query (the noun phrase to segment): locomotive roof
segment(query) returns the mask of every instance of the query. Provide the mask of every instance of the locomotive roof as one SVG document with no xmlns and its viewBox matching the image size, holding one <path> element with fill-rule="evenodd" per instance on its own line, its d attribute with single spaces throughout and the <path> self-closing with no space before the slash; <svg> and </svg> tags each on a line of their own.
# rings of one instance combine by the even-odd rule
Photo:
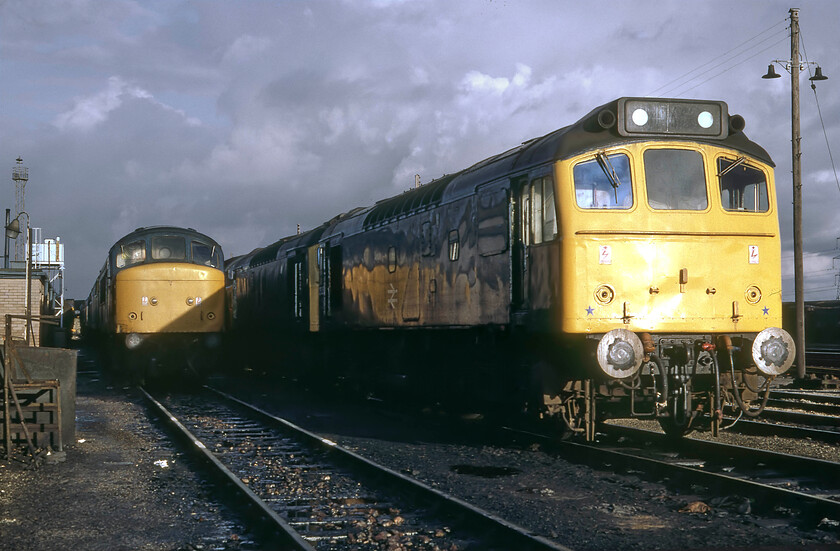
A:
<svg viewBox="0 0 840 551">
<path fill-rule="evenodd" d="M 182 235 L 194 238 L 198 238 L 211 244 L 219 246 L 215 240 L 206 235 L 192 228 L 186 228 L 162 225 L 158 226 L 140 227 L 127 234 L 115 242 L 114 246 L 136 239 L 152 235 Z"/>
<path fill-rule="evenodd" d="M 254 265 L 273 260 L 279 252 L 315 243 L 324 235 L 349 234 L 374 227 L 401 215 L 408 215 L 473 192 L 477 186 L 503 177 L 522 175 L 537 166 L 591 151 L 628 143 L 681 140 L 706 143 L 736 150 L 775 167 L 767 151 L 743 134 L 743 119 L 736 115 L 730 116 L 725 102 L 703 102 L 691 100 L 650 98 L 619 98 L 594 109 L 576 122 L 540 137 L 529 140 L 509 150 L 483 160 L 466 169 L 446 175 L 420 187 L 380 201 L 370 207 L 357 208 L 338 216 L 318 227 L 300 235 L 285 238 L 262 249 L 257 249 L 246 255 L 238 263 Z M 619 129 L 622 115 L 621 110 L 632 101 L 662 105 L 685 105 L 717 108 L 720 116 L 720 135 L 663 134 L 657 135 L 644 134 L 628 135 Z"/>
<path fill-rule="evenodd" d="M 474 191 L 476 186 L 501 177 L 520 175 L 536 166 L 590 151 L 627 143 L 657 140 L 672 140 L 679 139 L 708 143 L 737 150 L 774 166 L 773 162 L 766 150 L 747 138 L 740 127 L 730 124 L 736 120 L 743 124 L 743 119 L 738 116 L 730 116 L 725 102 L 696 102 L 692 100 L 677 100 L 633 98 L 619 98 L 596 108 L 575 123 L 540 137 L 529 140 L 503 153 L 487 158 L 464 170 L 444 176 L 418 188 L 378 202 L 368 210 L 362 225 L 367 229 L 401 214 L 416 212 L 424 208 Z M 702 136 L 672 133 L 653 136 L 649 134 L 629 135 L 623 134 L 618 123 L 621 109 L 631 101 L 638 103 L 650 102 L 658 105 L 688 105 L 698 109 L 710 106 L 720 110 L 722 136 Z"/>
<path fill-rule="evenodd" d="M 642 134 L 632 135 L 623 134 L 616 120 L 622 106 L 638 98 L 619 98 L 596 108 L 573 124 L 559 129 L 543 136 L 529 140 L 506 152 L 486 159 L 454 175 L 457 179 L 451 187 L 461 187 L 462 179 L 471 183 L 476 178 L 466 178 L 475 173 L 481 174 L 476 184 L 489 181 L 496 177 L 525 171 L 534 166 L 553 161 L 567 158 L 586 152 L 622 144 L 663 140 L 667 141 L 682 140 L 707 143 L 736 150 L 758 159 L 770 165 L 775 166 L 767 151 L 743 134 L 743 125 L 737 129 L 723 128 L 724 137 L 689 135 L 685 134 L 659 135 Z M 602 126 L 598 120 L 606 113 L 613 117 L 611 125 Z M 740 119 L 743 124 L 743 119 L 738 116 L 730 116 L 728 112 L 724 112 L 724 126 L 730 126 L 730 120 Z M 690 100 L 654 100 L 658 103 L 674 102 L 690 104 Z M 720 107 L 726 110 L 725 102 L 706 102 Z"/>
</svg>

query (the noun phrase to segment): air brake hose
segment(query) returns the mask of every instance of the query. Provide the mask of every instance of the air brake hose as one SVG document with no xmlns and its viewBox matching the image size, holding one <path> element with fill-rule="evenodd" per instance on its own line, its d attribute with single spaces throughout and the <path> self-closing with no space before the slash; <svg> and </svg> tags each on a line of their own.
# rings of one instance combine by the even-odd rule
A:
<svg viewBox="0 0 840 551">
<path fill-rule="evenodd" d="M 662 391 L 661 396 L 663 401 L 667 402 L 668 396 L 668 377 L 666 372 L 662 361 L 657 354 L 650 354 L 649 356 L 651 361 L 657 366 L 657 369 L 661 375 L 662 385 Z M 654 375 L 654 389 L 656 392 L 656 378 Z M 658 411 L 658 404 L 657 409 Z"/>
<path fill-rule="evenodd" d="M 767 381 L 764 395 L 760 406 L 755 410 L 749 409 L 743 402 L 740 391 L 737 387 L 731 341 L 726 337 L 724 337 L 728 354 L 732 379 L 733 393 L 737 404 L 743 413 L 749 417 L 758 417 L 764 410 L 769 399 L 770 385 L 770 380 Z"/>
<path fill-rule="evenodd" d="M 713 414 L 715 419 L 719 421 L 722 419 L 721 398 L 720 370 L 717 355 L 717 350 L 714 350 L 712 356 L 715 376 L 714 399 L 714 410 Z"/>
</svg>

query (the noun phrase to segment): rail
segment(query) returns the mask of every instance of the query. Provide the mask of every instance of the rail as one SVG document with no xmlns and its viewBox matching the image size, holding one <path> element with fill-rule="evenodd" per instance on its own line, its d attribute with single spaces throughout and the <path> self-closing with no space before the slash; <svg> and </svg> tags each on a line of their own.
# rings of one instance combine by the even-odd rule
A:
<svg viewBox="0 0 840 551">
<path fill-rule="evenodd" d="M 330 549 L 352 548 L 355 539 L 365 532 L 369 514 L 352 512 L 361 505 L 362 511 L 380 510 L 383 516 L 393 516 L 392 523 L 401 525 L 405 536 L 475 544 L 481 549 L 566 550 L 563 546 L 406 476 L 377 464 L 332 442 L 221 391 L 209 389 L 223 407 L 206 398 L 190 398 L 199 401 L 198 407 L 176 404 L 174 412 L 146 393 L 149 400 L 172 425 L 176 426 L 193 451 L 200 450 L 207 463 L 228 471 L 225 477 L 247 497 L 262 517 L 277 526 L 272 529 L 283 534 L 283 542 L 298 549 L 310 549 L 325 544 Z M 264 474 L 248 473 L 249 466 L 235 463 L 244 454 L 224 452 L 237 445 L 238 434 L 264 443 L 245 442 L 242 446 L 249 463 L 263 465 Z M 264 487 L 266 473 L 283 472 L 283 480 L 294 479 L 301 487 L 283 488 L 273 482 Z M 217 407 L 240 410 L 244 420 L 228 421 L 230 414 L 216 412 Z M 303 481 L 314 476 L 317 480 L 316 496 L 309 497 Z M 337 487 L 325 497 L 317 493 L 332 485 Z M 452 530 L 440 528 L 454 522 Z M 287 493 L 291 490 L 296 497 L 292 500 Z M 291 457 L 292 465 L 284 464 Z M 244 484 L 243 477 L 252 485 Z M 210 428 L 202 428 L 206 422 Z"/>
</svg>

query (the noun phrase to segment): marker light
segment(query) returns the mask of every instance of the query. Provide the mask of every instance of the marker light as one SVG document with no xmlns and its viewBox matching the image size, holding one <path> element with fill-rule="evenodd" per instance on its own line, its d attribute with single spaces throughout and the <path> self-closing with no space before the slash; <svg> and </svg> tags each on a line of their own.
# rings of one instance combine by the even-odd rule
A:
<svg viewBox="0 0 840 551">
<path fill-rule="evenodd" d="M 712 114 L 707 111 L 703 111 L 698 115 L 697 122 L 702 128 L 707 129 L 711 127 L 714 122 L 714 118 Z"/>
<path fill-rule="evenodd" d="M 636 109 L 632 114 L 632 119 L 634 124 L 642 128 L 648 122 L 649 118 L 647 112 L 642 109 Z"/>
</svg>

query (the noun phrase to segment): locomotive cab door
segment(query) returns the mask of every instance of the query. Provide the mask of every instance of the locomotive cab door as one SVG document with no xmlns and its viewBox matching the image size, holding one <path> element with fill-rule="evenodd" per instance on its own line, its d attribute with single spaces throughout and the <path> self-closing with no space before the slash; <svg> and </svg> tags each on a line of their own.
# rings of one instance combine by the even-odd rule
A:
<svg viewBox="0 0 840 551">
<path fill-rule="evenodd" d="M 287 262 L 288 292 L 288 300 L 293 307 L 291 321 L 297 323 L 307 323 L 307 317 L 309 313 L 309 294 L 307 272 L 307 256 L 306 251 L 296 251 L 288 257 Z"/>
<path fill-rule="evenodd" d="M 307 250 L 307 266 L 309 293 L 308 307 L 309 319 L 309 332 L 317 332 L 320 328 L 320 303 L 319 299 L 320 291 L 320 283 L 321 279 L 319 258 L 322 253 L 322 247 L 319 243 L 311 246 Z"/>
<path fill-rule="evenodd" d="M 511 307 L 513 315 L 528 309 L 529 267 L 528 249 L 530 234 L 529 230 L 530 196 L 527 178 L 523 177 L 513 181 L 511 187 L 512 191 L 511 196 L 509 218 L 511 222 Z"/>
<path fill-rule="evenodd" d="M 331 243 L 326 242 L 319 244 L 317 257 L 319 272 L 318 296 L 319 300 L 319 312 L 322 321 L 327 320 L 340 312 L 342 304 L 342 251 L 339 240 Z"/>
<path fill-rule="evenodd" d="M 512 251 L 512 310 L 515 321 L 520 321 L 525 312 L 543 311 L 550 307 L 552 290 L 556 276 L 557 250 L 548 245 L 556 239 L 557 226 L 553 179 L 544 170 L 534 173 L 530 178 L 523 178 L 513 183 L 514 197 L 512 202 L 511 225 L 513 246 Z"/>
</svg>

